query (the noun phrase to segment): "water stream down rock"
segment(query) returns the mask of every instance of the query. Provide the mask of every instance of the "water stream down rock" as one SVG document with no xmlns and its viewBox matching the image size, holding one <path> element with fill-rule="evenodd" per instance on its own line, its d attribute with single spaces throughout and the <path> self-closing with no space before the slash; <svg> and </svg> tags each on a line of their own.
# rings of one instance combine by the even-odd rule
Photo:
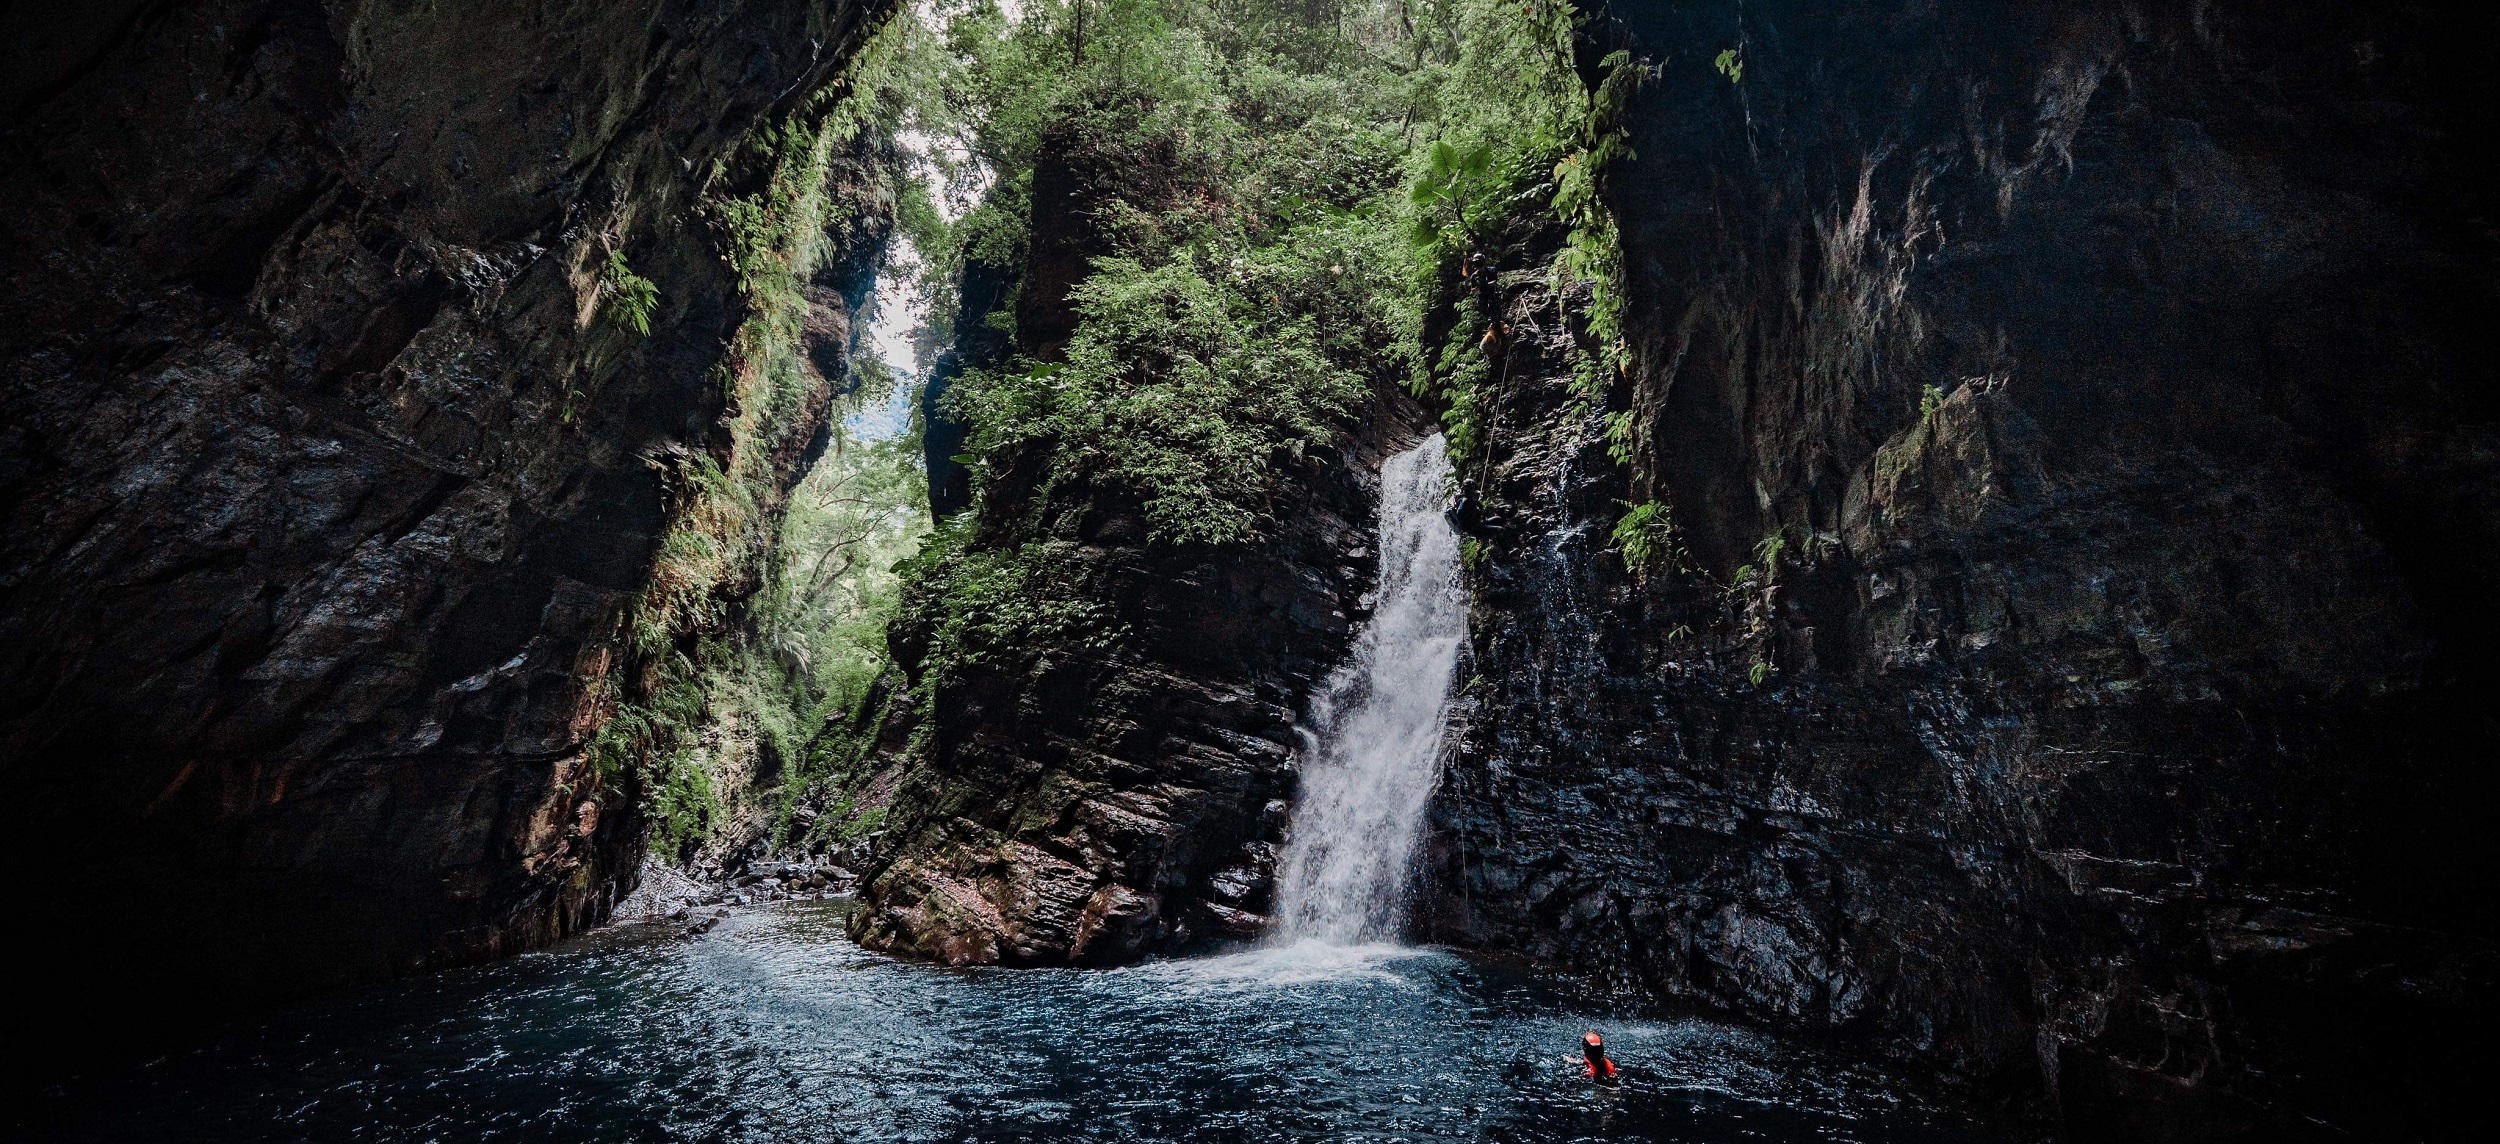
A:
<svg viewBox="0 0 2500 1144">
<path fill-rule="evenodd" d="M 1350 656 L 1315 699 L 1310 718 L 1312 741 L 1291 837 L 1284 851 L 1277 886 L 1277 938 L 1286 941 L 1316 940 L 1340 945 L 1400 938 L 1423 816 L 1435 783 L 1453 673 L 1467 630 L 1467 602 L 1460 574 L 1458 538 L 1447 517 L 1452 471 L 1442 435 L 1388 460 L 1381 480 L 1379 604 L 1373 620 L 1356 639 Z"/>
</svg>

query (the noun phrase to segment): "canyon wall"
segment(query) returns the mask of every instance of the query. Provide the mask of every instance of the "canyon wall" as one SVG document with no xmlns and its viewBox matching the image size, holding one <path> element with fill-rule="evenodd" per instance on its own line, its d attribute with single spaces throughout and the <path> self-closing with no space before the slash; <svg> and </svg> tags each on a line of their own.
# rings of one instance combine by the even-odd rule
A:
<svg viewBox="0 0 2500 1144">
<path fill-rule="evenodd" d="M 1587 30 L 1586 63 L 1619 45 L 1658 65 L 1628 112 L 1634 158 L 1610 172 L 1634 365 L 1594 411 L 1568 395 L 1574 339 L 1541 272 L 1557 237 L 1521 230 L 1472 283 L 1498 312 L 1490 461 L 1464 489 L 1463 527 L 1482 543 L 1472 667 L 1435 817 L 1431 936 L 1534 956 L 1622 991 L 1855 1041 L 2090 1140 L 2457 1133 L 2494 1001 L 2491 644 L 2500 633 L 2500 393 L 2479 334 L 2495 311 L 2490 189 L 2462 168 L 2493 127 L 2493 22 L 2369 4 L 1618 4 Z M 1636 569 L 1608 541 L 1628 505 L 1655 501 L 1675 525 Z M 1606 413 L 1630 413 L 1630 464 L 1608 457 Z"/>
<path fill-rule="evenodd" d="M 41 938 L 19 943 L 31 989 L 12 991 L 13 1046 L 57 1067 L 98 1043 L 137 1045 L 149 1030 L 359 981 L 526 948 L 600 917 L 642 845 L 629 778 L 593 773 L 582 746 L 607 713 L 630 604 L 646 589 L 687 457 L 726 457 L 737 425 L 730 340 L 747 315 L 717 219 L 704 208 L 760 178 L 742 145 L 760 127 L 808 107 L 888 5 L 872 0 L 587 3 L 136 0 L 10 11 L 0 189 L 0 772 Z"/>
<path fill-rule="evenodd" d="M 1370 602 L 1379 467 L 1387 454 L 1421 436 L 1410 406 L 1386 397 L 1379 412 L 1337 449 L 1313 453 L 1278 500 L 1273 531 L 1258 541 L 1225 549 L 1144 543 L 1131 493 L 1100 489 L 1069 513 L 1070 529 L 1043 542 L 1058 547 L 1054 571 L 1118 618 L 1118 636 L 1098 647 L 1052 648 L 1032 659 L 980 664 L 936 680 L 923 666 L 931 632 L 908 616 L 892 630 L 897 657 L 928 702 L 924 742 L 900 751 L 877 786 L 891 791 L 851 931 L 866 944 L 957 964 L 1114 964 L 1200 940 L 1254 937 L 1263 931 L 1299 743 L 1296 727 L 1311 691 L 1334 666 Z"/>
<path fill-rule="evenodd" d="M 959 964 L 1110 964 L 1204 940 L 1256 936 L 1264 927 L 1306 698 L 1334 666 L 1369 606 L 1381 462 L 1431 432 L 1422 409 L 1381 379 L 1325 445 L 1259 460 L 1272 473 L 1255 536 L 1222 545 L 1154 537 L 1148 500 L 1169 491 L 1076 464 L 1056 470 L 1049 440 L 994 450 L 978 499 L 954 455 L 971 426 L 951 416 L 940 393 L 966 370 L 1023 368 L 1016 361 L 1064 364 L 1084 318 L 1074 294 L 1105 256 L 1121 253 L 1122 225 L 1229 193 L 1182 160 L 1169 137 L 1125 138 L 1115 124 L 1150 119 L 1133 93 L 1058 118 L 1042 133 L 1016 253 L 968 260 L 954 342 L 935 365 L 927 403 L 932 509 L 942 516 L 971 503 L 969 515 L 940 527 L 939 560 L 907 574 L 906 600 L 887 641 L 903 675 L 862 802 L 885 816 L 864 871 L 851 933 L 865 944 Z"/>
</svg>

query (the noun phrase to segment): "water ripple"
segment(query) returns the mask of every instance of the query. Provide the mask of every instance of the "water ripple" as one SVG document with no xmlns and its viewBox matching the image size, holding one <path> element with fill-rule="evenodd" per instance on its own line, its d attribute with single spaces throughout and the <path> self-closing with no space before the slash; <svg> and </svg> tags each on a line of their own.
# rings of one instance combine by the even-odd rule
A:
<svg viewBox="0 0 2500 1144">
<path fill-rule="evenodd" d="M 625 927 L 487 969 L 445 975 L 301 1012 L 114 1080 L 70 1118 L 67 1140 L 1003 1142 L 1399 1140 L 1924 1141 L 1955 1139 L 1877 1076 L 1743 1032 L 1697 1021 L 1599 1022 L 1537 980 L 1435 950 L 1309 943 L 1108 970 L 950 969 L 886 960 L 841 937 L 842 903 L 807 903 L 740 915 L 693 943 L 662 927 Z M 1619 1091 L 1599 1093 L 1565 1063 L 1582 1028 L 1603 1026 L 1628 1077 Z"/>
</svg>

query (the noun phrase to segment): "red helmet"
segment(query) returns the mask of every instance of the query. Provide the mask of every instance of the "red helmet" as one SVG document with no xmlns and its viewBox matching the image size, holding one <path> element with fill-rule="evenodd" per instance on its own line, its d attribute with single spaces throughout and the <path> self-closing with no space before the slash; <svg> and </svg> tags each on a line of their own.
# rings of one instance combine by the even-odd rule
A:
<svg viewBox="0 0 2500 1144">
<path fill-rule="evenodd" d="M 1584 1034 L 1584 1042 L 1589 1045 L 1593 1046 L 1602 1044 L 1602 1038 L 1598 1032 L 1590 1031 Z"/>
</svg>

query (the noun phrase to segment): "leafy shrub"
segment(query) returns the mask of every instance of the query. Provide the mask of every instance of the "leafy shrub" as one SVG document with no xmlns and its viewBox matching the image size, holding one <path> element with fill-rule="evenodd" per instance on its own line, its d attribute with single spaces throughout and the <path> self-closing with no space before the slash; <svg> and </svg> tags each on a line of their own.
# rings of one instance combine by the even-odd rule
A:
<svg viewBox="0 0 2500 1144">
<path fill-rule="evenodd" d="M 1643 576 L 1657 568 L 1683 569 L 1685 563 L 1676 535 L 1669 507 L 1655 499 L 1637 504 L 1627 504 L 1625 513 L 1618 520 L 1611 533 L 1612 544 L 1623 556 L 1628 568 Z"/>
<path fill-rule="evenodd" d="M 905 585 L 902 606 L 906 621 L 929 634 L 923 677 L 950 677 L 975 664 L 1019 666 L 1058 652 L 1108 650 L 1127 634 L 1113 609 L 1097 597 L 1095 580 L 1077 545 L 1064 541 L 1035 541 L 1012 547 L 975 548 L 968 543 L 974 524 L 967 515 L 942 523 L 917 553 L 896 567 Z"/>
<path fill-rule="evenodd" d="M 1713 67 L 1733 83 L 1741 82 L 1744 67 L 1741 48 L 1730 48 L 1722 51 L 1714 58 Z"/>
<path fill-rule="evenodd" d="M 1192 257 L 1150 268 L 1127 258 L 1106 259 L 1073 294 L 1082 321 L 1064 362 L 968 376 L 955 391 L 958 410 L 977 426 L 976 455 L 1033 443 L 1045 448 L 1052 481 L 1103 476 L 1142 496 L 1152 541 L 1230 544 L 1253 536 L 1272 473 L 1279 461 L 1330 441 L 1366 388 L 1362 378 L 1331 359 L 1314 317 L 1280 308 L 1279 267 L 1268 251 L 1250 251 L 1221 268 L 1203 267 Z"/>
</svg>

